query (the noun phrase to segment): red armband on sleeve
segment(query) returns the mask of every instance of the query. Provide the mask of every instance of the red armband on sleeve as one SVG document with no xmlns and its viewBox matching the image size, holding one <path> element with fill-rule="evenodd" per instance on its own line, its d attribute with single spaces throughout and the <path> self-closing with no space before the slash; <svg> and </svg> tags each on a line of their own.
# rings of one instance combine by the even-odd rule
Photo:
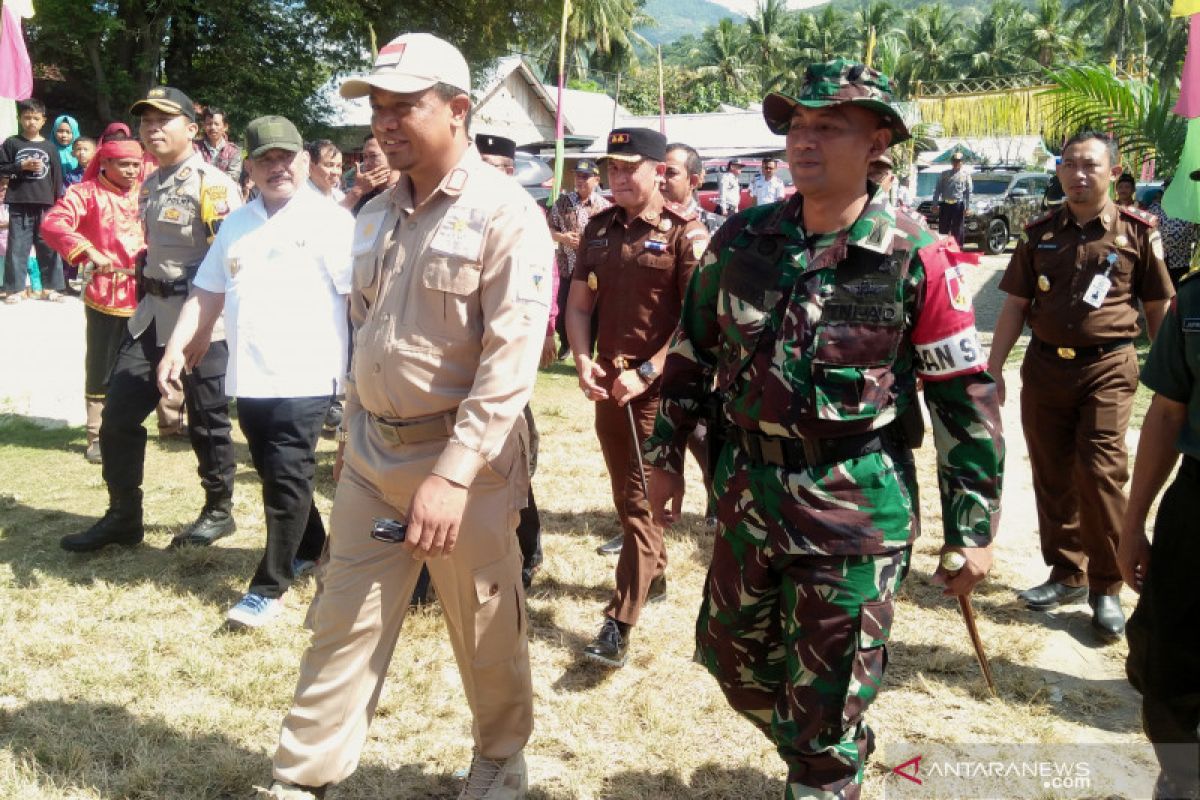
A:
<svg viewBox="0 0 1200 800">
<path fill-rule="evenodd" d="M 924 302 L 913 329 L 912 338 L 916 353 L 916 372 L 925 381 L 940 381 L 986 370 L 986 358 L 978 338 L 972 304 L 965 285 L 964 265 L 978 265 L 979 256 L 962 252 L 950 240 L 940 240 L 919 250 L 926 277 Z"/>
</svg>

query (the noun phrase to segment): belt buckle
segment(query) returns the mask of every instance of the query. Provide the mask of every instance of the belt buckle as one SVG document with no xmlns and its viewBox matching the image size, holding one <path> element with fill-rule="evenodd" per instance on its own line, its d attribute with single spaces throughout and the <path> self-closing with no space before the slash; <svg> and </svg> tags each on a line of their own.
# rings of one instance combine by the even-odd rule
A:
<svg viewBox="0 0 1200 800">
<path fill-rule="evenodd" d="M 1058 357 L 1065 360 L 1071 360 L 1076 358 L 1076 351 L 1070 347 L 1059 347 L 1055 350 Z"/>
<path fill-rule="evenodd" d="M 378 434 L 390 444 L 395 445 L 402 444 L 401 439 L 397 428 L 372 414 L 369 417 Z"/>
</svg>

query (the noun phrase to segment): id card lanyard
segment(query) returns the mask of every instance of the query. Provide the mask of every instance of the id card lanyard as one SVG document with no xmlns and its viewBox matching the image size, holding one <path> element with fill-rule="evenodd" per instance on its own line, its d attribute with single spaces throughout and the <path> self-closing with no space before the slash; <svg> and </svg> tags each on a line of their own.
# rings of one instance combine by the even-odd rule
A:
<svg viewBox="0 0 1200 800">
<path fill-rule="evenodd" d="M 1083 302 L 1094 308 L 1099 309 L 1112 286 L 1111 273 L 1116 264 L 1118 257 L 1115 252 L 1110 252 L 1106 259 L 1106 266 L 1103 273 L 1095 275 L 1083 297 Z"/>
</svg>

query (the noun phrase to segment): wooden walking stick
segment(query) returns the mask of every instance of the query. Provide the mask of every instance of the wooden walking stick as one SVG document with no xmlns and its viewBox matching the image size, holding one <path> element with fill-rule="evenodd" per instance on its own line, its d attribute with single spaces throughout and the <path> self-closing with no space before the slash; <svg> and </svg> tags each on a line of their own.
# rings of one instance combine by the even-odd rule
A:
<svg viewBox="0 0 1200 800">
<path fill-rule="evenodd" d="M 958 595 L 958 600 L 961 612 L 977 659 L 988 687 L 993 697 L 998 696 L 989 663 L 982 640 L 978 631 L 974 611 L 969 595 Z M 966 558 L 962 553 L 955 551 L 949 551 L 941 556 L 940 564 L 949 576 L 955 576 L 966 563 Z"/>
</svg>

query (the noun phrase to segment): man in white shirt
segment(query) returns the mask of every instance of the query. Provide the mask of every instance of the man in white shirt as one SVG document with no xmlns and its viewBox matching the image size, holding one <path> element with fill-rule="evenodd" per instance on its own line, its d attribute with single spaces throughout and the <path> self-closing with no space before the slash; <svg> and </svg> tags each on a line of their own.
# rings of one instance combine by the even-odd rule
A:
<svg viewBox="0 0 1200 800">
<path fill-rule="evenodd" d="M 768 157 L 763 159 L 761 165 L 761 172 L 751 182 L 749 190 L 756 206 L 769 204 L 783 199 L 785 195 L 785 185 L 776 173 L 778 163 L 776 159 Z"/>
<path fill-rule="evenodd" d="M 348 349 L 347 296 L 351 285 L 353 221 L 348 212 L 306 185 L 310 160 L 296 127 L 284 117 L 266 116 L 252 121 L 246 131 L 249 171 L 261 195 L 226 219 L 193 281 L 194 290 L 185 304 L 156 374 L 164 395 L 206 352 L 213 326 L 224 309 L 229 358 L 225 391 L 238 400 L 239 422 L 262 482 L 267 535 L 265 552 L 244 598 L 227 613 L 231 627 L 258 627 L 272 620 L 282 608 L 281 598 L 297 575 L 311 570 L 325 543 L 325 528 L 312 499 L 316 444 L 327 410 L 345 372 Z"/>
<path fill-rule="evenodd" d="M 729 162 L 726 172 L 721 175 L 719 184 L 718 213 L 724 216 L 729 216 L 737 212 L 740 206 L 740 196 L 741 188 L 739 178 L 743 165 L 736 158 Z"/>
</svg>

